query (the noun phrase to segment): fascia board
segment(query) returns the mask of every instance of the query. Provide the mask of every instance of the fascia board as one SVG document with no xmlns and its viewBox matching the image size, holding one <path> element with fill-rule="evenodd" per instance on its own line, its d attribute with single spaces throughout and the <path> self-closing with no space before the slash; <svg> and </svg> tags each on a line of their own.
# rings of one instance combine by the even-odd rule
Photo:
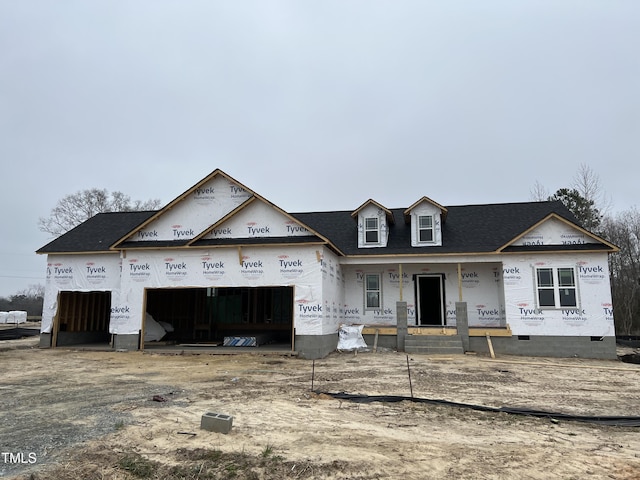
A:
<svg viewBox="0 0 640 480">
<path fill-rule="evenodd" d="M 424 196 L 421 198 L 405 210 L 403 214 L 405 218 L 409 216 L 412 210 L 420 204 L 424 202 L 429 203 L 434 206 L 440 210 L 444 221 L 446 218 L 448 212 L 447 208 L 439 204 L 428 197 Z"/>
<path fill-rule="evenodd" d="M 36 251 L 35 253 L 39 255 L 92 255 L 96 254 L 101 255 L 114 255 L 118 253 L 118 251 L 110 250 L 98 250 L 96 251 L 54 251 L 48 252 Z"/>
<path fill-rule="evenodd" d="M 394 224 L 394 219 L 393 214 L 390 210 L 379 203 L 372 199 L 369 199 L 366 201 L 350 214 L 354 218 L 356 218 L 360 211 L 369 205 L 373 205 L 385 212 L 389 224 Z"/>
</svg>

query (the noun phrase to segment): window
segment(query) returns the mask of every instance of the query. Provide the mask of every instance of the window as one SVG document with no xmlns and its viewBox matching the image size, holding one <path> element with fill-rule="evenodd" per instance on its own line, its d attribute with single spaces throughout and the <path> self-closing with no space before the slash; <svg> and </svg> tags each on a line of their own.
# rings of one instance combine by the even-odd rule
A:
<svg viewBox="0 0 640 480">
<path fill-rule="evenodd" d="M 364 233 L 365 235 L 365 243 L 369 244 L 374 243 L 379 243 L 379 219 L 376 217 L 369 217 L 364 219 L 365 225 Z"/>
<path fill-rule="evenodd" d="M 420 215 L 418 218 L 418 242 L 434 242 L 433 216 L 429 216 Z"/>
<path fill-rule="evenodd" d="M 536 269 L 536 281 L 538 304 L 539 307 L 550 307 L 554 308 L 571 307 L 577 307 L 577 288 L 575 278 L 575 269 L 571 267 L 554 268 L 548 267 Z"/>
<path fill-rule="evenodd" d="M 365 309 L 379 309 L 381 306 L 381 280 L 379 274 L 365 274 Z"/>
</svg>

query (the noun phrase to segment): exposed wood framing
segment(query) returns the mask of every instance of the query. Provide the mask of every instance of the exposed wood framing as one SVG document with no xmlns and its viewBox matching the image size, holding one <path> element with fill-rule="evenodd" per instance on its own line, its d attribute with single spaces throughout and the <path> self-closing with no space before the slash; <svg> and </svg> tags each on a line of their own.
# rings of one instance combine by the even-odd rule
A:
<svg viewBox="0 0 640 480">
<path fill-rule="evenodd" d="M 487 332 L 486 337 L 488 346 L 491 358 L 494 359 L 496 358 L 495 355 L 491 339 L 491 337 Z"/>
</svg>

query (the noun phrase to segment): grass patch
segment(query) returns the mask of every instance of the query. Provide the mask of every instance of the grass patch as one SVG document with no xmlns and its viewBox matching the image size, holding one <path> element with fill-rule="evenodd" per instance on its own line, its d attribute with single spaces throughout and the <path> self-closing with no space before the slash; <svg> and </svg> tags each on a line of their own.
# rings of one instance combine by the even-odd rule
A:
<svg viewBox="0 0 640 480">
<path fill-rule="evenodd" d="M 315 463 L 309 460 L 288 461 L 274 454 L 273 444 L 267 444 L 261 452 L 253 455 L 244 452 L 228 453 L 215 449 L 188 449 L 182 448 L 152 461 L 137 453 L 119 454 L 108 448 L 100 447 L 87 448 L 77 452 L 73 458 L 63 464 L 50 467 L 20 479 L 39 480 L 55 479 L 60 480 L 135 480 L 139 479 L 166 480 L 215 480 L 219 479 L 240 480 L 275 480 L 333 478 L 338 474 L 353 480 L 360 480 L 368 477 L 360 475 L 361 469 L 346 462 L 336 461 L 329 463 Z"/>
<path fill-rule="evenodd" d="M 273 445 L 269 444 L 267 444 L 264 448 L 261 454 L 262 458 L 267 458 L 273 454 Z"/>
<path fill-rule="evenodd" d="M 147 459 L 138 454 L 127 454 L 118 461 L 118 466 L 122 469 L 132 474 L 138 478 L 150 478 L 153 476 L 157 469 L 158 464 Z"/>
</svg>

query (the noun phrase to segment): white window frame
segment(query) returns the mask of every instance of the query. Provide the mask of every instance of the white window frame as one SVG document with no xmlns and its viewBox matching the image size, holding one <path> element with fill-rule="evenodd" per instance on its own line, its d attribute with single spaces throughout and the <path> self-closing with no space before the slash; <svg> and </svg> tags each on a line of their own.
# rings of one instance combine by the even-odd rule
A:
<svg viewBox="0 0 640 480">
<path fill-rule="evenodd" d="M 433 215 L 416 215 L 416 230 L 417 240 L 416 238 L 418 244 L 431 244 L 435 243 L 435 224 Z M 421 231 L 431 231 L 431 240 L 421 240 Z M 428 218 L 431 220 L 431 226 L 427 228 L 421 228 L 421 219 Z"/>
<path fill-rule="evenodd" d="M 534 268 L 535 293 L 537 308 L 544 309 L 574 309 L 579 308 L 580 303 L 578 283 L 577 268 L 574 266 L 543 266 Z M 563 280 L 560 275 L 561 272 L 565 272 L 570 271 L 572 275 L 572 283 L 566 284 L 561 283 Z M 541 301 L 541 292 L 547 292 L 547 298 L 551 292 L 553 296 L 553 306 L 548 300 L 544 306 Z M 541 280 L 540 273 L 543 271 L 551 271 L 551 278 L 546 278 L 547 282 L 541 286 Z M 572 295 L 575 301 L 571 304 L 566 304 L 567 300 L 571 298 Z"/>
<path fill-rule="evenodd" d="M 364 310 L 368 311 L 375 310 L 382 310 L 382 275 L 379 273 L 364 273 Z M 369 303 L 369 294 L 372 293 L 377 294 L 378 304 L 377 306 L 371 305 Z M 373 289 L 369 288 L 369 278 L 377 278 L 377 288 Z"/>
<path fill-rule="evenodd" d="M 381 241 L 381 232 L 380 223 L 381 223 L 379 218 L 374 216 L 369 217 L 364 217 L 363 224 L 364 222 L 364 235 L 363 239 L 365 245 L 379 245 Z M 369 232 L 376 232 L 376 241 L 369 241 L 367 237 Z M 368 225 L 369 221 L 375 221 L 375 229 Z"/>
</svg>

